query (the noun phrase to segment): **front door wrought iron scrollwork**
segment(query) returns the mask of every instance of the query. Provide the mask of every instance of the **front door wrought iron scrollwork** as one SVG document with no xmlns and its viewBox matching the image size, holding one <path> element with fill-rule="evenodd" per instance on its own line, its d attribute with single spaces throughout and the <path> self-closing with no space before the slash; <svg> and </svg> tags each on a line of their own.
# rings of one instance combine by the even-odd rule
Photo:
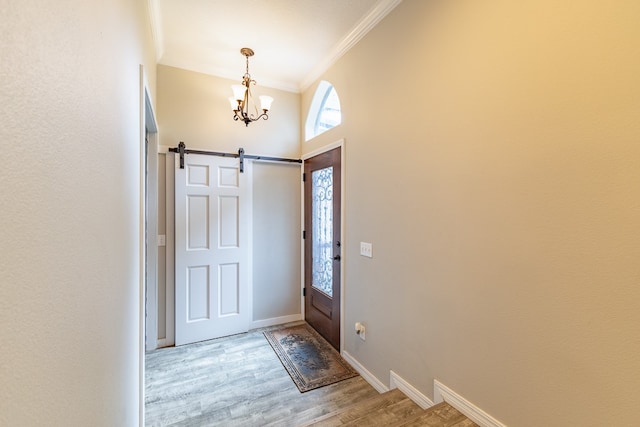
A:
<svg viewBox="0 0 640 427">
<path fill-rule="evenodd" d="M 312 182 L 312 207 L 311 211 L 312 231 L 311 235 L 312 239 L 312 286 L 317 289 L 325 293 L 329 296 L 333 296 L 333 167 L 328 167 L 319 170 L 313 171 L 311 176 Z"/>
</svg>

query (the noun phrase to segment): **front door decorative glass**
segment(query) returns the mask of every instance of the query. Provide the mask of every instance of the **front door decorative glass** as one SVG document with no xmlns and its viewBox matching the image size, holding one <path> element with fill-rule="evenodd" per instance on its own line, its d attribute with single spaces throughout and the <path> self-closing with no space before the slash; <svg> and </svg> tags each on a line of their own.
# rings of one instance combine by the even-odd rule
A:
<svg viewBox="0 0 640 427">
<path fill-rule="evenodd" d="M 312 286 L 330 296 L 333 294 L 333 167 L 329 167 L 318 170 L 312 172 L 312 275 Z"/>
</svg>

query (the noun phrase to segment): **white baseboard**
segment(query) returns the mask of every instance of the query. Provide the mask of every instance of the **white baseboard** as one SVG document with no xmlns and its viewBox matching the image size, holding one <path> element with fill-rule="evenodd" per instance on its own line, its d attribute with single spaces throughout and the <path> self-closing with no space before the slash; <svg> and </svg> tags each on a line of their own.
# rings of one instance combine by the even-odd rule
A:
<svg viewBox="0 0 640 427">
<path fill-rule="evenodd" d="M 250 329 L 255 329 L 273 326 L 293 322 L 303 320 L 302 314 L 296 314 L 294 315 L 290 315 L 272 318 L 261 320 L 253 321 L 251 325 L 250 324 Z"/>
<path fill-rule="evenodd" d="M 377 378 L 370 372 L 359 362 L 352 356 L 347 352 L 343 350 L 341 354 L 344 359 L 375 389 L 380 393 L 383 393 L 389 391 L 389 388 Z"/>
<path fill-rule="evenodd" d="M 423 394 L 417 389 L 393 371 L 390 371 L 390 387 L 388 387 L 370 372 L 358 361 L 344 349 L 341 354 L 346 361 L 373 387 L 380 393 L 384 393 L 392 389 L 398 388 L 402 392 L 415 403 L 423 409 L 426 409 L 438 403 L 445 401 L 458 410 L 481 427 L 508 427 L 472 403 L 437 380 L 434 380 L 434 397 L 433 401 Z"/>
<path fill-rule="evenodd" d="M 482 427 L 506 427 L 506 425 L 500 422 L 443 384 L 437 380 L 434 380 L 434 401 L 437 403 L 445 401 L 465 415 L 470 419 Z"/>
<path fill-rule="evenodd" d="M 415 403 L 423 409 L 426 409 L 438 403 L 445 401 L 458 410 L 481 427 L 508 427 L 472 403 L 437 380 L 434 380 L 434 397 L 433 401 L 423 394 L 417 389 L 393 371 L 390 371 L 390 387 L 387 386 L 370 372 L 358 361 L 344 349 L 341 354 L 346 361 L 373 387 L 380 393 L 384 393 L 392 389 L 398 388 L 402 392 Z"/>
<path fill-rule="evenodd" d="M 394 389 L 397 388 L 415 403 L 423 409 L 426 409 L 434 405 L 434 402 L 422 393 L 393 371 L 390 371 L 390 389 Z"/>
</svg>

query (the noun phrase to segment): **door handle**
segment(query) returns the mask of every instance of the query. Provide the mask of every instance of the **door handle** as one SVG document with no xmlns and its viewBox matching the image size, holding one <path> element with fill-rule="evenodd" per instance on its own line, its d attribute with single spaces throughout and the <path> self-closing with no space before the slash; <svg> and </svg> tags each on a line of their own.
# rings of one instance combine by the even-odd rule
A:
<svg viewBox="0 0 640 427">
<path fill-rule="evenodd" d="M 333 260 L 340 261 L 341 258 L 340 255 L 337 255 L 333 257 Z"/>
</svg>

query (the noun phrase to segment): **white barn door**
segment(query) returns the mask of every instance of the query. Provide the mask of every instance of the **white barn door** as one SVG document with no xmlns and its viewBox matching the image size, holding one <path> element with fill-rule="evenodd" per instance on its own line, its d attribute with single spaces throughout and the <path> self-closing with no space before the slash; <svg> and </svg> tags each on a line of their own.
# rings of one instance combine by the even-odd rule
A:
<svg viewBox="0 0 640 427">
<path fill-rule="evenodd" d="M 184 169 L 175 168 L 175 242 L 176 246 L 175 283 L 175 345 L 181 345 L 248 331 L 251 319 L 249 287 L 251 212 L 251 163 L 245 162 L 244 174 L 239 172 L 238 159 L 213 156 L 189 154 L 185 156 Z"/>
</svg>

